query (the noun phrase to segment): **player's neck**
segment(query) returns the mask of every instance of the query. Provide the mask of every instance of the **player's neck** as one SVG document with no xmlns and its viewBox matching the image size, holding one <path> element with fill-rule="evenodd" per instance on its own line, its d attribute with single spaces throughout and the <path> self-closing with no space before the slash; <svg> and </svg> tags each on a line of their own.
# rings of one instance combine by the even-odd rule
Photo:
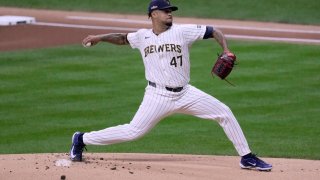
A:
<svg viewBox="0 0 320 180">
<path fill-rule="evenodd" d="M 154 23 L 153 26 L 153 33 L 157 35 L 158 35 L 168 30 L 171 26 L 170 26 L 163 24 L 158 24 Z"/>
</svg>

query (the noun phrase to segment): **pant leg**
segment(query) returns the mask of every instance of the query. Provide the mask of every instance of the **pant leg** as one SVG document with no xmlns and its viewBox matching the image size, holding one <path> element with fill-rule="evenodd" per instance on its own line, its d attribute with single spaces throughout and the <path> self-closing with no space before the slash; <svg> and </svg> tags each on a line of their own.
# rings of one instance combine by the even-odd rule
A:
<svg viewBox="0 0 320 180">
<path fill-rule="evenodd" d="M 231 112 L 230 108 L 215 98 L 194 87 L 190 85 L 189 86 L 188 92 L 180 99 L 178 103 L 179 107 L 179 113 L 193 115 L 197 117 L 205 119 L 216 120 L 223 129 L 225 133 L 229 139 L 233 144 L 239 155 L 242 156 L 247 154 L 251 152 L 248 145 L 247 141 L 243 133 L 241 128 L 232 112 Z"/>
<path fill-rule="evenodd" d="M 148 86 L 145 93 L 143 100 L 139 108 L 131 122 L 127 124 L 111 127 L 98 131 L 94 131 L 87 133 L 83 134 L 83 140 L 86 145 L 107 145 L 130 141 L 137 139 L 141 137 L 154 127 L 159 121 L 170 114 L 172 110 L 174 103 L 172 103 L 171 99 L 161 95 L 161 91 L 158 91 L 156 88 Z"/>
</svg>

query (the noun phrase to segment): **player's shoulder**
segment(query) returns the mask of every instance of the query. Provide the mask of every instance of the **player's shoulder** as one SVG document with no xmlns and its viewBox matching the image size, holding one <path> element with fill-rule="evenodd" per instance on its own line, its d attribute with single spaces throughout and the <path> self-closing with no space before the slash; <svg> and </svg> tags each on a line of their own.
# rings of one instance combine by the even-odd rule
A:
<svg viewBox="0 0 320 180">
<path fill-rule="evenodd" d="M 136 31 L 131 33 L 137 34 L 135 35 L 137 36 L 142 36 L 146 34 L 151 32 L 151 29 L 139 29 Z"/>
<path fill-rule="evenodd" d="M 191 28 L 195 25 L 191 24 L 173 24 L 170 28 L 171 31 L 173 31 L 177 32 L 178 31 L 182 32 L 189 28 Z"/>
<path fill-rule="evenodd" d="M 207 26 L 203 25 L 195 24 L 182 24 L 178 26 L 180 26 L 180 28 L 185 29 L 190 29 L 188 28 L 195 29 L 193 28 L 197 29 L 200 29 Z"/>
<path fill-rule="evenodd" d="M 139 29 L 135 32 L 140 33 L 145 33 L 151 30 L 152 29 Z"/>
<path fill-rule="evenodd" d="M 135 32 L 138 34 L 144 34 L 149 33 L 153 30 L 149 29 L 140 29 Z"/>
</svg>

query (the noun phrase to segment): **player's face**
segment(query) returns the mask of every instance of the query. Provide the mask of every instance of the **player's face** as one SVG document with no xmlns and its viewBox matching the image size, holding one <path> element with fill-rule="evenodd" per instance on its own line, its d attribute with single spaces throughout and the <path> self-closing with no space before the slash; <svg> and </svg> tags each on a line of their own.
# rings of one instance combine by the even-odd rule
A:
<svg viewBox="0 0 320 180">
<path fill-rule="evenodd" d="M 173 19 L 172 14 L 172 10 L 170 9 L 167 9 L 163 10 L 157 10 L 155 11 L 155 15 L 154 17 L 159 21 L 157 22 L 162 23 L 168 26 L 172 26 Z"/>
</svg>

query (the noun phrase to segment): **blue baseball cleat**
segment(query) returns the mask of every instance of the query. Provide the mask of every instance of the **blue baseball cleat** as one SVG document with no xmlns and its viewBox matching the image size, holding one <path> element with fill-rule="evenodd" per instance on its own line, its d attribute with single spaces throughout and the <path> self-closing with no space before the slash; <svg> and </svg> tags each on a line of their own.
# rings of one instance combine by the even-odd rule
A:
<svg viewBox="0 0 320 180">
<path fill-rule="evenodd" d="M 86 145 L 82 142 L 79 140 L 79 136 L 81 136 L 85 133 L 78 132 L 75 132 L 72 137 L 72 146 L 70 152 L 70 159 L 73 161 L 82 161 L 82 155 L 83 149 L 84 149 Z"/>
<path fill-rule="evenodd" d="M 256 169 L 260 171 L 271 171 L 272 167 L 272 165 L 265 162 L 257 157 L 253 154 L 252 154 L 248 157 L 242 157 L 242 158 L 240 162 L 240 167 L 243 169 Z"/>
</svg>

